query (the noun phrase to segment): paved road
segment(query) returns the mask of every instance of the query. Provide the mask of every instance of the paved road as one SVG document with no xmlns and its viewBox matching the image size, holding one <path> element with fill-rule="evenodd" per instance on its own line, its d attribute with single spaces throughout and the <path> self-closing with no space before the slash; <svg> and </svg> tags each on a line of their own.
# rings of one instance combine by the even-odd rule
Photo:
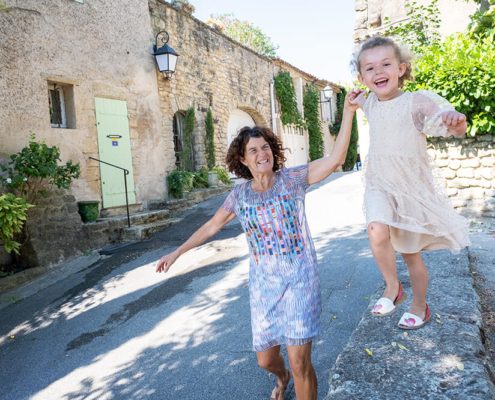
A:
<svg viewBox="0 0 495 400">
<path fill-rule="evenodd" d="M 248 264 L 246 244 L 239 224 L 235 220 L 210 242 L 182 257 L 167 276 L 154 273 L 154 263 L 160 256 L 186 239 L 194 229 L 201 225 L 222 202 L 223 196 L 201 204 L 186 212 L 183 222 L 157 234 L 149 240 L 113 250 L 105 259 L 42 290 L 29 298 L 0 310 L 0 399 L 185 399 L 266 399 L 273 386 L 275 379 L 259 369 L 251 348 L 247 279 Z M 361 211 L 361 174 L 356 172 L 335 175 L 307 194 L 307 212 L 320 261 L 324 307 L 322 316 L 323 332 L 314 346 L 314 358 L 320 386 L 320 399 L 328 392 L 328 372 L 359 320 L 380 280 L 369 251 Z M 291 386 L 286 399 L 295 398 Z"/>
</svg>

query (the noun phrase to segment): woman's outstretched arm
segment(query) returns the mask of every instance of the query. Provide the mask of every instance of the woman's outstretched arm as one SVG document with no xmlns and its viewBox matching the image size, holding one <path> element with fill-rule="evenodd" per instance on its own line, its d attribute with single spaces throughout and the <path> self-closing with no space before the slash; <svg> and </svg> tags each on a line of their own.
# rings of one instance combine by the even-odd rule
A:
<svg viewBox="0 0 495 400">
<path fill-rule="evenodd" d="M 217 210 L 214 216 L 193 233 L 191 237 L 174 251 L 160 258 L 156 265 L 156 272 L 167 272 L 180 255 L 184 254 L 185 252 L 202 244 L 222 229 L 222 227 L 232 220 L 236 216 L 222 207 Z"/>
</svg>

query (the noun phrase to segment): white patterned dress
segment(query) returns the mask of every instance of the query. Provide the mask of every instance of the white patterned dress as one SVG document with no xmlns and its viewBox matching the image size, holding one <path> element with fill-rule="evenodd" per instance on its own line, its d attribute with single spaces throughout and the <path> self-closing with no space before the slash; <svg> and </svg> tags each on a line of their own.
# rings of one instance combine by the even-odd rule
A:
<svg viewBox="0 0 495 400">
<path fill-rule="evenodd" d="M 319 334 L 320 324 L 321 300 L 319 276 L 315 250 L 305 216 L 305 194 L 308 187 L 307 178 L 307 165 L 275 171 L 275 184 L 268 190 L 261 193 L 253 191 L 251 181 L 237 185 L 226 198 L 223 208 L 236 214 L 240 221 L 248 241 L 250 257 L 249 286 L 253 347 L 255 351 L 263 351 L 277 345 L 301 345 L 313 340 Z"/>
<path fill-rule="evenodd" d="M 436 94 L 426 91 L 406 92 L 391 100 L 381 101 L 372 92 L 366 100 L 361 99 L 362 107 L 367 117 L 370 129 L 370 146 L 364 170 L 365 182 L 365 191 L 364 206 L 367 224 L 374 221 L 390 225 L 391 242 L 395 250 L 401 253 L 416 253 L 423 250 L 449 249 L 455 253 L 469 244 L 467 221 L 455 212 L 442 187 L 437 184 L 433 176 L 427 151 L 426 135 L 435 136 L 448 136 L 449 133 L 441 118 L 442 112 L 454 109 L 447 101 Z"/>
</svg>

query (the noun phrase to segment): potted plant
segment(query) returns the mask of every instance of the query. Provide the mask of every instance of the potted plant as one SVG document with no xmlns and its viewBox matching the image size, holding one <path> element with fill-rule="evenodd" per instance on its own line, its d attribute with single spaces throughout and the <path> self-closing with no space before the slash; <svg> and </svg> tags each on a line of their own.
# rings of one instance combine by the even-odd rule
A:
<svg viewBox="0 0 495 400">
<path fill-rule="evenodd" d="M 82 221 L 86 223 L 89 222 L 93 222 L 97 220 L 100 212 L 99 207 L 99 201 L 95 200 L 90 200 L 88 201 L 80 201 L 76 204 L 78 204 L 78 211 L 81 217 Z"/>
</svg>

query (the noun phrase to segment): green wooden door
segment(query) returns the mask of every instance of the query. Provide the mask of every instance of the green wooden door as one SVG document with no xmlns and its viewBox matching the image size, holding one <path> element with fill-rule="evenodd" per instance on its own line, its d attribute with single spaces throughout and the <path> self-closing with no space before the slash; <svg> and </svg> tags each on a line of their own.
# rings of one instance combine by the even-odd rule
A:
<svg viewBox="0 0 495 400">
<path fill-rule="evenodd" d="M 129 204 L 134 204 L 136 201 L 134 187 L 132 161 L 127 106 L 125 101 L 100 98 L 95 98 L 96 120 L 97 124 L 99 155 L 100 160 L 110 163 L 129 170 L 127 177 L 127 188 Z M 122 170 L 100 163 L 100 170 L 103 200 L 103 208 L 121 206 L 126 204 L 125 192 L 124 173 Z"/>
</svg>

